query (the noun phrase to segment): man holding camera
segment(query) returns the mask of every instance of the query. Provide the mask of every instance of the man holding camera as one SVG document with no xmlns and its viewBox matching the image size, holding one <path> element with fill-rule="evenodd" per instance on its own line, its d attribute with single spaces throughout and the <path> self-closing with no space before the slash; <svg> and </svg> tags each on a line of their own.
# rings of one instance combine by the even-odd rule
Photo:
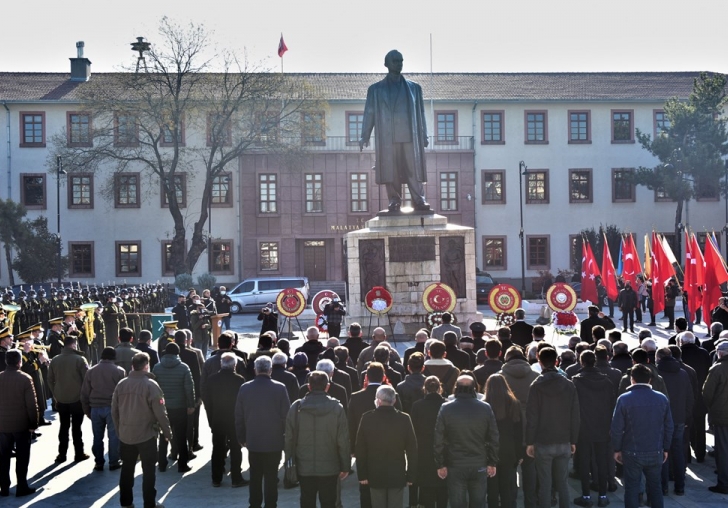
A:
<svg viewBox="0 0 728 508">
<path fill-rule="evenodd" d="M 195 347 L 201 349 L 204 357 L 206 359 L 211 336 L 211 327 L 212 329 L 211 318 L 212 314 L 206 307 L 202 301 L 196 301 L 196 308 L 190 312 L 190 322 L 193 334 L 193 342 Z"/>
<path fill-rule="evenodd" d="M 278 333 L 278 314 L 275 310 L 272 303 L 268 303 L 260 312 L 257 319 L 262 322 L 261 330 L 260 335 L 262 335 L 269 331 L 275 332 L 277 339 Z"/>
<path fill-rule="evenodd" d="M 328 333 L 329 337 L 338 338 L 341 332 L 341 327 L 343 318 L 347 313 L 338 298 L 334 298 L 332 302 L 326 305 L 323 310 L 323 314 L 326 320 L 328 328 Z"/>
</svg>

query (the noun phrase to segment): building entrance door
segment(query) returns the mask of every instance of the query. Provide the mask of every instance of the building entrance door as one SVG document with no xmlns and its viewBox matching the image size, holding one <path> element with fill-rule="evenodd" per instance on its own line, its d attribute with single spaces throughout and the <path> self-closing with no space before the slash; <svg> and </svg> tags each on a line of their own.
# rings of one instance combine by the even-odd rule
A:
<svg viewBox="0 0 728 508">
<path fill-rule="evenodd" d="M 325 241 L 305 241 L 303 245 L 304 267 L 304 276 L 311 281 L 322 281 L 327 279 L 327 262 Z"/>
</svg>

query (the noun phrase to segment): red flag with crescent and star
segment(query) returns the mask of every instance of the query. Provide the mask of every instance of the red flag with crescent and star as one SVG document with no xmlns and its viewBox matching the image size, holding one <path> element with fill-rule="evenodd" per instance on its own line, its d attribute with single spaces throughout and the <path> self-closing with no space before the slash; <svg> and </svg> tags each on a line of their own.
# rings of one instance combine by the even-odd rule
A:
<svg viewBox="0 0 728 508">
<path fill-rule="evenodd" d="M 615 276 L 615 271 L 614 266 L 609 249 L 606 235 L 604 235 L 603 253 L 602 262 L 602 281 L 607 291 L 607 295 L 611 300 L 616 301 L 619 294 Z"/>
<path fill-rule="evenodd" d="M 705 260 L 699 246 L 696 236 L 693 232 L 690 236 L 691 248 L 690 270 L 691 274 L 691 287 L 688 294 L 688 304 L 691 311 L 696 310 L 703 306 L 703 297 L 705 289 Z M 710 316 L 704 316 L 704 320 L 709 327 L 710 325 Z"/>
<path fill-rule="evenodd" d="M 281 35 L 278 48 L 278 56 L 282 58 L 284 54 L 288 49 L 284 41 L 282 33 Z"/>
<path fill-rule="evenodd" d="M 705 290 L 703 296 L 703 316 L 709 319 L 710 313 L 717 305 L 722 295 L 720 285 L 728 280 L 728 276 L 723 259 L 714 242 L 712 235 L 707 234 L 705 244 L 705 273 L 704 277 L 705 283 Z"/>
<path fill-rule="evenodd" d="M 599 268 L 589 243 L 585 238 L 582 242 L 582 281 L 580 297 L 584 301 L 598 302 L 598 295 L 595 278 L 600 275 Z"/>
<path fill-rule="evenodd" d="M 670 276 L 674 273 L 666 255 L 664 251 L 661 239 L 657 233 L 653 231 L 652 236 L 651 263 L 652 295 L 653 305 L 653 314 L 655 315 L 664 311 L 665 305 L 665 285 Z"/>
<path fill-rule="evenodd" d="M 637 275 L 642 272 L 636 247 L 634 242 L 634 238 L 631 234 L 622 240 L 622 262 L 623 266 L 622 277 L 625 282 L 629 281 L 633 288 L 637 289 Z"/>
</svg>

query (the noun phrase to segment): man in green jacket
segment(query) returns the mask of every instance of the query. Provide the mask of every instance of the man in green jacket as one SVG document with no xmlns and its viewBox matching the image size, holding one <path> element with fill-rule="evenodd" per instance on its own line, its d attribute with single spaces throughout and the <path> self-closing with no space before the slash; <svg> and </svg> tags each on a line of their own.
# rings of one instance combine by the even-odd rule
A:
<svg viewBox="0 0 728 508">
<path fill-rule="evenodd" d="M 84 414 L 80 398 L 81 390 L 86 373 L 89 367 L 86 359 L 77 349 L 77 339 L 73 336 L 67 336 L 64 340 L 64 347 L 61 353 L 52 359 L 49 368 L 48 382 L 54 397 L 60 420 L 59 441 L 59 452 L 54 462 L 59 463 L 65 462 L 69 443 L 68 431 L 70 427 L 73 440 L 75 454 L 74 461 L 79 462 L 90 458 L 84 451 L 81 426 L 84 418 Z"/>
<path fill-rule="evenodd" d="M 337 481 L 346 479 L 351 465 L 347 418 L 343 408 L 338 400 L 327 395 L 329 384 L 328 374 L 321 371 L 313 371 L 308 378 L 309 393 L 302 399 L 293 404 L 287 415 L 285 437 L 285 454 L 287 459 L 291 458 L 295 459 L 301 490 L 301 506 L 316 506 L 317 494 L 322 508 L 335 508 L 337 498 Z"/>
<path fill-rule="evenodd" d="M 718 477 L 717 485 L 708 487 L 710 491 L 723 494 L 728 494 L 728 341 L 723 341 L 717 346 L 716 353 L 718 359 L 716 364 L 710 369 L 703 388 L 703 399 L 708 411 L 709 419 L 713 427 L 714 432 L 716 453 L 715 454 Z"/>
</svg>

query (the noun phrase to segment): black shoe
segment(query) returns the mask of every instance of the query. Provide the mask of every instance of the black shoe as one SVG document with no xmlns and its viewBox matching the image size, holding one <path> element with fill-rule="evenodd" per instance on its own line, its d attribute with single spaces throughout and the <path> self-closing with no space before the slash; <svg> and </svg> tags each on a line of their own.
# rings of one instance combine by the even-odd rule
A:
<svg viewBox="0 0 728 508">
<path fill-rule="evenodd" d="M 650 322 L 652 323 L 648 323 L 647 326 L 650 327 L 655 327 L 657 326 L 655 322 Z"/>
<path fill-rule="evenodd" d="M 111 471 L 112 471 L 120 469 L 122 467 L 122 463 L 120 460 L 119 462 L 111 463 L 110 462 L 109 469 Z"/>
<path fill-rule="evenodd" d="M 728 494 L 728 488 L 724 488 L 716 485 L 717 486 L 712 486 L 708 487 L 708 490 L 715 493 L 726 494 Z"/>
<path fill-rule="evenodd" d="M 388 211 L 391 212 L 399 212 L 401 209 L 401 203 L 390 203 L 388 207 Z"/>
<path fill-rule="evenodd" d="M 89 455 L 84 453 L 85 454 L 76 455 L 74 458 L 74 462 L 79 462 L 84 461 L 90 458 L 90 456 Z"/>
<path fill-rule="evenodd" d="M 574 499 L 573 502 L 575 505 L 585 507 L 591 507 L 594 505 L 593 504 L 590 498 L 586 498 L 582 496 L 581 496 Z"/>
<path fill-rule="evenodd" d="M 62 463 L 66 461 L 67 460 L 66 456 L 62 455 L 58 455 L 55 459 L 55 463 Z"/>
<path fill-rule="evenodd" d="M 599 507 L 605 507 L 609 505 L 610 503 L 609 499 L 605 497 L 600 497 L 597 505 Z"/>
<path fill-rule="evenodd" d="M 244 478 L 240 480 L 240 481 L 232 483 L 232 488 L 238 488 L 248 486 L 250 483 L 250 481 L 244 479 Z"/>
<path fill-rule="evenodd" d="M 103 471 L 104 469 L 104 464 L 102 463 L 98 464 L 96 464 L 93 469 L 95 471 Z"/>
<path fill-rule="evenodd" d="M 192 470 L 192 468 L 187 465 L 178 465 L 178 472 L 180 473 L 184 473 L 188 472 Z"/>
<path fill-rule="evenodd" d="M 16 497 L 22 497 L 30 495 L 36 493 L 36 489 L 35 488 L 25 487 L 27 488 L 19 489 L 21 488 L 16 488 Z"/>
<path fill-rule="evenodd" d="M 197 458 L 197 455 L 193 453 L 191 450 L 188 454 L 188 460 L 191 460 Z"/>
<path fill-rule="evenodd" d="M 167 465 L 161 465 L 161 463 L 158 467 L 159 472 L 166 472 L 167 468 Z"/>
<path fill-rule="evenodd" d="M 39 426 L 44 426 L 51 425 L 52 423 L 52 422 L 45 420 L 41 420 L 43 421 L 39 422 Z"/>
<path fill-rule="evenodd" d="M 419 211 L 430 211 L 431 209 L 430 204 L 425 201 L 421 202 L 423 203 L 416 203 L 414 206 L 414 210 Z"/>
<path fill-rule="evenodd" d="M 213 487 L 218 488 L 221 486 L 221 482 L 217 482 L 213 481 L 212 484 Z"/>
<path fill-rule="evenodd" d="M 677 488 L 674 492 L 675 495 L 678 496 L 684 496 L 685 494 L 684 490 L 678 490 Z"/>
<path fill-rule="evenodd" d="M 192 447 L 193 452 L 194 451 L 198 451 L 204 448 L 203 447 L 203 446 L 198 443 Z"/>
</svg>

